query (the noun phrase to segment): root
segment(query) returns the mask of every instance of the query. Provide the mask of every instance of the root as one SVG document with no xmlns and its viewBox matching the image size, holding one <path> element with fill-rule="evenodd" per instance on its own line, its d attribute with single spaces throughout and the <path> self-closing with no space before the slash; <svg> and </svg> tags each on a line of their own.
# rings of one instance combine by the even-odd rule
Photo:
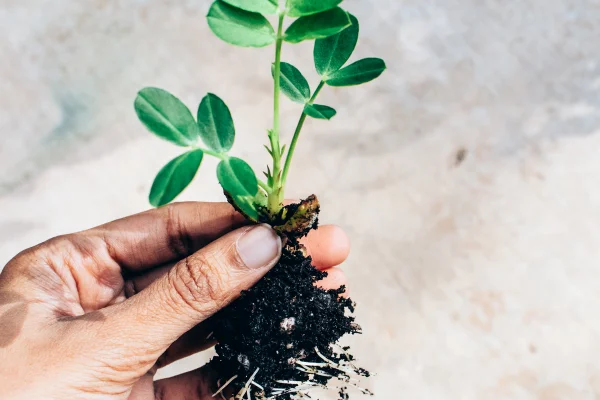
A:
<svg viewBox="0 0 600 400">
<path fill-rule="evenodd" d="M 291 393 L 304 394 L 311 389 L 315 387 L 326 387 L 322 385 L 315 382 L 308 381 L 304 382 L 297 382 L 298 386 L 289 389 L 275 388 L 274 387 L 272 395 L 265 400 L 273 400 L 280 396 Z M 288 383 L 291 384 L 297 384 L 295 383 Z M 286 383 L 283 380 L 282 383 Z M 309 387 L 302 387 L 307 386 Z"/>
<path fill-rule="evenodd" d="M 287 388 L 283 387 L 270 387 L 270 394 L 267 398 L 265 388 L 254 380 L 260 368 L 255 370 L 245 384 L 236 395 L 234 399 L 239 400 L 243 399 L 248 400 L 252 400 L 253 394 L 251 390 L 253 385 L 260 390 L 253 395 L 256 400 L 275 400 L 280 397 L 285 395 L 289 395 L 301 397 L 311 397 L 307 394 L 312 390 L 319 387 L 327 389 L 344 390 L 348 387 L 352 387 L 364 394 L 373 395 L 370 391 L 358 385 L 359 380 L 354 377 L 365 375 L 364 370 L 359 369 L 350 361 L 352 357 L 340 346 L 336 345 L 345 356 L 346 360 L 334 354 L 337 362 L 326 356 L 316 347 L 314 349 L 315 355 L 324 362 L 294 360 L 296 365 L 295 369 L 307 375 L 307 380 L 303 381 L 299 380 L 272 380 L 278 384 L 292 386 Z M 320 382 L 315 381 L 315 376 L 321 376 L 329 379 L 333 378 L 337 378 L 343 383 L 340 385 L 331 386 L 323 384 L 322 377 Z M 239 376 L 235 375 L 226 381 L 213 396 L 220 394 L 224 400 L 222 391 Z"/>
<path fill-rule="evenodd" d="M 226 381 L 224 385 L 220 386 L 218 390 L 211 396 L 214 397 L 218 394 L 219 394 L 232 382 L 237 378 L 237 375 L 235 375 Z M 221 396 L 223 397 L 222 394 Z"/>
<path fill-rule="evenodd" d="M 245 394 L 250 391 L 249 390 L 250 384 L 252 383 L 254 378 L 258 372 L 260 368 L 256 368 L 256 369 L 244 386 L 237 394 L 234 399 L 242 399 Z M 248 395 L 248 399 L 250 400 L 250 395 Z"/>
</svg>

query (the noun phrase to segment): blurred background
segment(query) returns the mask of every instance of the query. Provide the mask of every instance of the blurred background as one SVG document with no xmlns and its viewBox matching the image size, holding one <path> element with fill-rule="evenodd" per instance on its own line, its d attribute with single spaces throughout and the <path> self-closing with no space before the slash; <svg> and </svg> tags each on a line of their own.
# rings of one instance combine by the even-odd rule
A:
<svg viewBox="0 0 600 400">
<path fill-rule="evenodd" d="M 378 374 L 365 383 L 381 399 L 600 399 L 600 96 L 600 0 L 347 0 L 344 4 L 361 21 L 361 37 L 355 57 L 376 56 L 386 59 L 389 69 L 375 82 L 355 88 L 324 89 L 320 102 L 335 107 L 339 114 L 330 122 L 309 120 L 299 144 L 289 178 L 288 197 L 301 197 L 315 192 L 322 201 L 322 221 L 344 226 L 353 241 L 352 253 L 345 267 L 365 335 L 348 339 L 362 365 Z M 146 85 L 167 88 L 194 109 L 207 91 L 218 93 L 230 106 L 238 132 L 234 153 L 250 161 L 258 173 L 269 159 L 262 146 L 271 120 L 271 48 L 258 50 L 231 47 L 214 37 L 205 23 L 209 0 L 0 0 L 0 266 L 25 248 L 56 235 L 83 229 L 149 208 L 147 196 L 154 174 L 180 150 L 148 133 L 137 119 L 132 106 L 137 91 Z M 215 175 L 215 161 L 207 158 L 195 182 L 179 199 L 217 201 L 223 200 Z M 314 86 L 317 82 L 311 44 L 285 45 L 282 58 L 299 66 Z M 288 140 L 300 111 L 297 105 L 283 99 L 284 140 Z M 203 364 L 203 354 L 160 374 L 164 376 Z"/>
</svg>

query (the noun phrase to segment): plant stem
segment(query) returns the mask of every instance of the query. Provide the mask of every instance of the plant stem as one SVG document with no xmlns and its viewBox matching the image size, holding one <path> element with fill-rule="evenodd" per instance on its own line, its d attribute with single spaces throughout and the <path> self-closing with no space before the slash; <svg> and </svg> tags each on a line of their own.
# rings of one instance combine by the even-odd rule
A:
<svg viewBox="0 0 600 400">
<path fill-rule="evenodd" d="M 273 179 L 273 186 L 268 196 L 268 206 L 269 210 L 272 214 L 276 214 L 281 209 L 280 192 L 282 192 L 281 181 L 281 150 L 279 137 L 280 133 L 280 88 L 281 66 L 281 52 L 283 40 L 283 28 L 284 14 L 282 11 L 278 17 L 278 26 L 275 55 L 274 72 L 274 107 L 273 128 L 270 132 L 270 137 L 271 150 L 273 161 L 273 169 L 272 173 Z"/>
<path fill-rule="evenodd" d="M 292 141 L 291 141 L 283 170 L 281 181 L 281 187 L 284 188 L 289 170 L 292 158 L 296 147 L 299 136 L 302 129 L 307 116 L 307 114 L 303 111 L 301 115 L 293 136 Z M 326 82 L 321 81 L 317 87 L 314 93 L 310 99 L 306 104 L 313 104 Z M 281 199 L 283 196 L 283 190 L 281 190 Z"/>
<path fill-rule="evenodd" d="M 269 194 L 271 191 L 271 189 L 268 184 L 263 181 L 259 179 L 258 180 L 258 185 L 263 189 L 264 189 L 267 194 Z"/>
<path fill-rule="evenodd" d="M 205 154 L 210 155 L 214 157 L 218 158 L 222 160 L 228 158 L 228 155 L 224 153 L 219 153 L 211 150 L 196 146 L 192 146 L 192 149 L 196 150 L 200 150 Z"/>
</svg>

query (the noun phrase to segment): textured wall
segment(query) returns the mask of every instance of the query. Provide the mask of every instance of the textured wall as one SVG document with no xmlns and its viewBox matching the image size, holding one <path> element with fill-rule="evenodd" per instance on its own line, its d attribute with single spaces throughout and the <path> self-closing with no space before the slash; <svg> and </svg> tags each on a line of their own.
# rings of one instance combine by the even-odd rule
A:
<svg viewBox="0 0 600 400">
<path fill-rule="evenodd" d="M 322 100 L 340 112 L 331 122 L 309 121 L 290 175 L 290 197 L 318 193 L 323 203 L 323 220 L 345 226 L 353 241 L 353 254 L 345 266 L 366 334 L 351 340 L 362 363 L 379 374 L 367 383 L 379 399 L 600 399 L 600 220 L 600 0 L 347 0 L 346 5 L 363 22 L 358 54 L 382 56 L 390 68 L 376 83 L 356 88 L 324 91 Z M 80 229 L 145 209 L 147 192 L 155 172 L 178 150 L 147 134 L 131 110 L 136 91 L 146 85 L 166 87 L 193 107 L 207 91 L 218 93 L 231 106 L 239 133 L 234 152 L 250 160 L 257 169 L 268 160 L 260 145 L 270 121 L 271 50 L 234 49 L 212 37 L 203 19 L 209 4 L 206 0 L 86 0 L 0 0 L 0 265 L 22 249 L 51 236 Z M 221 200 L 214 173 L 214 160 L 205 163 L 197 181 L 181 199 Z M 301 66 L 314 83 L 310 45 L 285 46 L 284 59 Z M 299 109 L 284 100 L 285 138 L 289 137 Z"/>
</svg>

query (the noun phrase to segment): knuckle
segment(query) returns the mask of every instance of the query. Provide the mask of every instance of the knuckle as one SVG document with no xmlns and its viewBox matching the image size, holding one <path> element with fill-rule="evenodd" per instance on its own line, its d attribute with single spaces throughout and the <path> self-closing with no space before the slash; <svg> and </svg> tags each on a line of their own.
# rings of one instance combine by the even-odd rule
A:
<svg viewBox="0 0 600 400">
<path fill-rule="evenodd" d="M 24 250 L 17 254 L 11 261 L 11 263 L 20 264 L 27 264 L 27 262 L 20 263 L 17 261 L 40 260 L 44 263 L 49 258 L 56 258 L 56 255 L 65 253 L 69 254 L 73 253 L 77 243 L 73 234 L 66 234 L 51 238 L 30 248 Z"/>
<path fill-rule="evenodd" d="M 66 234 L 64 235 L 56 236 L 37 246 L 34 250 L 46 252 L 50 251 L 50 252 L 67 250 L 69 252 L 73 251 L 76 244 L 72 234 Z"/>
<path fill-rule="evenodd" d="M 176 204 L 170 204 L 165 207 L 166 222 L 165 222 L 168 240 L 167 241 L 167 245 L 170 252 L 178 258 L 182 258 L 192 253 L 194 249 L 194 244 L 193 239 L 186 229 Z"/>
<path fill-rule="evenodd" d="M 64 265 L 71 267 L 75 267 L 82 264 L 87 260 L 93 259 L 94 248 L 85 238 L 75 234 L 68 234 L 55 237 L 40 245 L 39 250 L 47 259 L 51 259 L 55 261 L 59 261 Z"/>
<path fill-rule="evenodd" d="M 174 269 L 175 275 L 172 285 L 180 299 L 189 307 L 199 312 L 204 312 L 219 304 L 225 290 L 225 286 L 218 261 L 211 257 L 203 254 L 199 254 L 192 257 L 188 257 L 181 261 L 177 268 Z"/>
</svg>

